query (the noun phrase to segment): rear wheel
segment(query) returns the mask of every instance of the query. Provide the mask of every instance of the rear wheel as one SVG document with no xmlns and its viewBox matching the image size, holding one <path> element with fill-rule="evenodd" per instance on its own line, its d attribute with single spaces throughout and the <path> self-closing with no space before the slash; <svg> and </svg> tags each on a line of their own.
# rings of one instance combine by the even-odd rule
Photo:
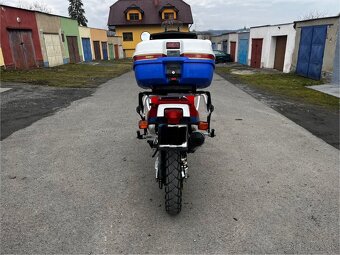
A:
<svg viewBox="0 0 340 255">
<path fill-rule="evenodd" d="M 166 210 L 169 214 L 174 215 L 180 213 L 182 204 L 182 184 L 183 180 L 181 174 L 181 153 L 175 150 L 171 150 L 164 153 L 165 155 L 165 206 Z"/>
</svg>

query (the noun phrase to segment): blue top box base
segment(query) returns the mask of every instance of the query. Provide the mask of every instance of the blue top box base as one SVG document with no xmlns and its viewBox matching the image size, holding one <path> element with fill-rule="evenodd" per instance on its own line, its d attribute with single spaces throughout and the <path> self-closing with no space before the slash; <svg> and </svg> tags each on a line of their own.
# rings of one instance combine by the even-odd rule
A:
<svg viewBox="0 0 340 255">
<path fill-rule="evenodd" d="M 212 82 L 215 65 L 214 60 L 206 59 L 190 59 L 186 57 L 162 57 L 157 59 L 151 60 L 142 60 L 134 62 L 134 67 L 135 75 L 138 86 L 144 89 L 149 89 L 166 88 L 167 86 L 171 86 L 171 82 L 167 76 L 166 72 L 166 68 L 167 64 L 171 63 L 175 63 L 180 64 L 181 68 L 181 75 L 178 81 L 178 85 L 188 86 L 188 85 L 201 89 L 206 88 L 210 86 Z"/>
</svg>

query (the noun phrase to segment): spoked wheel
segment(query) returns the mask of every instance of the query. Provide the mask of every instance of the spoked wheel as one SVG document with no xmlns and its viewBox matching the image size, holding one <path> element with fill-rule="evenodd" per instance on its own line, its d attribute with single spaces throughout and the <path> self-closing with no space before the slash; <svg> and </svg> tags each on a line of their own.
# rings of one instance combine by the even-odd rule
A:
<svg viewBox="0 0 340 255">
<path fill-rule="evenodd" d="M 170 151 L 164 152 L 165 164 L 164 163 L 165 169 L 165 207 L 167 212 L 171 215 L 175 215 L 180 213 L 182 205 L 182 185 L 183 180 L 181 174 L 181 152 L 174 150 L 168 150 Z"/>
</svg>

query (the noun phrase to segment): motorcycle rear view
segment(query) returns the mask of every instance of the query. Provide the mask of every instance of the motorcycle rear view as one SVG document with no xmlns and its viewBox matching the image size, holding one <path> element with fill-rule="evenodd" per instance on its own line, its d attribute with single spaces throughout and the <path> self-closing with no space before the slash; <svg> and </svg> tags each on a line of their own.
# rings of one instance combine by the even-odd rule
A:
<svg viewBox="0 0 340 255">
<path fill-rule="evenodd" d="M 209 40 L 198 40 L 196 34 L 192 33 L 170 32 L 165 32 L 151 35 L 150 39 L 138 44 L 134 56 L 134 68 L 136 80 L 139 86 L 147 91 L 140 93 L 137 111 L 141 118 L 137 135 L 137 139 L 146 139 L 150 147 L 154 150 L 156 178 L 160 188 L 165 188 L 165 207 L 167 212 L 172 215 L 178 214 L 182 207 L 182 198 L 183 182 L 188 176 L 188 167 L 187 158 L 188 154 L 193 153 L 204 144 L 205 137 L 215 137 L 215 131 L 211 127 L 211 115 L 214 110 L 210 93 L 201 89 L 207 88 L 211 84 L 215 67 L 215 57 Z M 203 107 L 206 112 L 206 118 L 201 119 L 200 112 Z"/>
</svg>

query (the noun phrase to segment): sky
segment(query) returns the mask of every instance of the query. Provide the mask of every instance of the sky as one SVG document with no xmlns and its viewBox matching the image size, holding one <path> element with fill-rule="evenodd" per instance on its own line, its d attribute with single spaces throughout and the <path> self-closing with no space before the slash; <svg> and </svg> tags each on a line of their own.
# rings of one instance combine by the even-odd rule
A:
<svg viewBox="0 0 340 255">
<path fill-rule="evenodd" d="M 326 16 L 334 16 L 340 13 L 340 0 L 184 0 L 191 5 L 194 19 L 194 24 L 192 28 L 198 31 L 213 29 L 224 30 L 263 25 L 289 23 L 300 19 L 308 14 L 317 12 Z M 109 7 L 117 0 L 83 0 L 84 7 L 88 21 L 88 26 L 99 28 L 107 28 L 107 22 L 109 11 Z M 0 3 L 15 6 L 27 6 L 33 3 L 38 2 L 44 5 L 54 14 L 68 16 L 68 0 L 0 0 Z M 147 2 L 153 0 L 143 0 Z"/>
</svg>

